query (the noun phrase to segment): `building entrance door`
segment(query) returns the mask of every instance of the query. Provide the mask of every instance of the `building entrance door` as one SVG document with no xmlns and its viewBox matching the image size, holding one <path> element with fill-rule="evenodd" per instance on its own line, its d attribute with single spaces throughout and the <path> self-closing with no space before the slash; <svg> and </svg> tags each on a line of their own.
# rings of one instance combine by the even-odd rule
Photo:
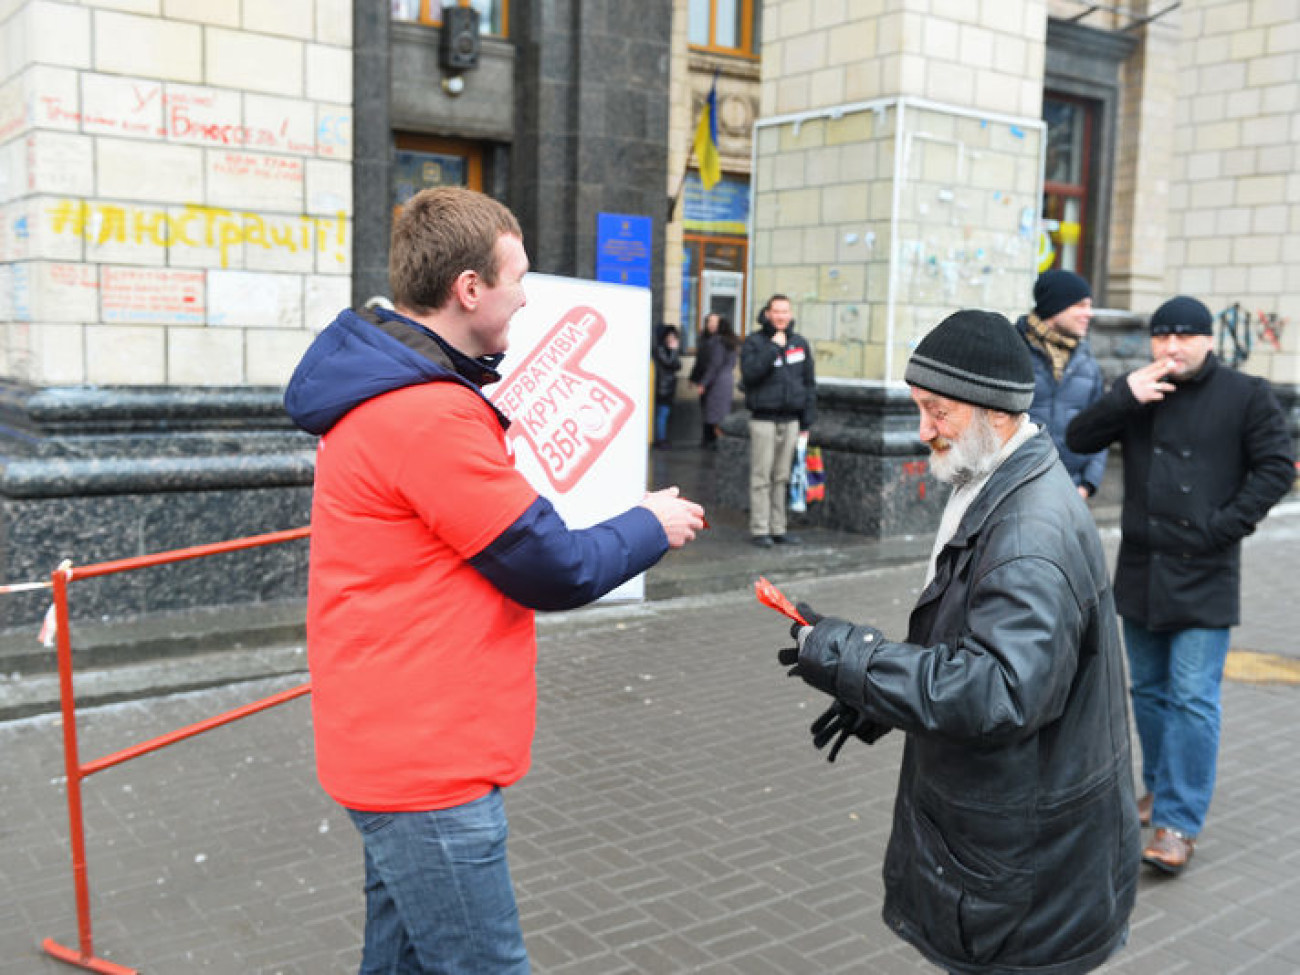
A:
<svg viewBox="0 0 1300 975">
<path fill-rule="evenodd" d="M 701 272 L 701 300 L 699 304 L 699 319 L 696 324 L 698 332 L 702 333 L 704 320 L 710 314 L 715 313 L 726 316 L 732 323 L 738 335 L 745 331 L 738 317 L 741 313 L 744 288 L 744 274 L 736 271 L 710 270 L 706 269 Z"/>
</svg>

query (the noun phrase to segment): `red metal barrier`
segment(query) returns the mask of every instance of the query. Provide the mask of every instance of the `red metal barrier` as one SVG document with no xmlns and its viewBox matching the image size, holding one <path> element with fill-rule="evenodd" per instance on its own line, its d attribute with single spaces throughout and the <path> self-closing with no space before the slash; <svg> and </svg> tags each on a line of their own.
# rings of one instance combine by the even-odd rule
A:
<svg viewBox="0 0 1300 975">
<path fill-rule="evenodd" d="M 57 627 L 57 650 L 70 828 L 70 841 L 79 935 L 78 949 L 71 949 L 47 937 L 42 948 L 55 959 L 104 975 L 136 975 L 136 970 L 94 956 L 84 835 L 81 782 L 87 776 L 309 693 L 311 684 L 303 684 L 83 764 L 79 760 L 73 680 L 73 668 L 67 586 L 74 581 L 300 539 L 310 536 L 310 527 L 299 528 L 79 567 L 62 565 L 51 576 Z"/>
</svg>

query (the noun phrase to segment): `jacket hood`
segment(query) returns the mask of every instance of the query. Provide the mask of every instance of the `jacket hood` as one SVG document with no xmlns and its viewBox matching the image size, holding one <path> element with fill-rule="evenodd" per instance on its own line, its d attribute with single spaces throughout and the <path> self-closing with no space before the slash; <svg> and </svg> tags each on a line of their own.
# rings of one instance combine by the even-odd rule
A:
<svg viewBox="0 0 1300 975">
<path fill-rule="evenodd" d="M 358 311 L 346 309 L 315 338 L 296 368 L 286 388 L 284 399 L 286 411 L 299 427 L 317 436 L 327 432 L 355 407 L 381 395 L 408 386 L 437 381 L 455 381 L 477 391 L 480 385 L 500 378 L 493 370 L 455 351 L 422 326 L 394 312 L 381 309 Z M 503 425 L 509 422 L 497 411 Z"/>
</svg>

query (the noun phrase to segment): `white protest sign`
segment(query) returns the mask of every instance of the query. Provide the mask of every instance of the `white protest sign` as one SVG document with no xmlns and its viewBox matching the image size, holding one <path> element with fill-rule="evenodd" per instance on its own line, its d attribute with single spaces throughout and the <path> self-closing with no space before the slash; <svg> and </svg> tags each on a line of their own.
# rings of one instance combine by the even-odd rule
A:
<svg viewBox="0 0 1300 975">
<path fill-rule="evenodd" d="M 572 528 L 588 527 L 624 511 L 642 498 L 646 487 L 651 315 L 651 293 L 648 289 L 531 273 L 523 279 L 527 302 L 511 321 L 509 349 L 498 369 L 503 379 L 485 390 L 495 405 L 513 421 L 507 434 L 517 467 Z M 610 599 L 641 599 L 644 594 L 644 579 L 637 576 L 609 594 Z"/>
</svg>

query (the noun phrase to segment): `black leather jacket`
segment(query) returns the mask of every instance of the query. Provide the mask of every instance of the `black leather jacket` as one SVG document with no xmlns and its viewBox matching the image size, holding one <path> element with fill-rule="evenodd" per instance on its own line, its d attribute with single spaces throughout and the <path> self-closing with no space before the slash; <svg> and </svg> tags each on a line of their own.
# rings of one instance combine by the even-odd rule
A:
<svg viewBox="0 0 1300 975">
<path fill-rule="evenodd" d="M 886 855 L 884 920 L 889 927 L 946 970 L 963 973 L 1083 973 L 1100 965 L 1123 941 L 1135 897 L 1140 848 L 1131 764 L 1126 689 L 1117 623 L 1103 550 L 1092 518 L 1059 461 L 1048 434 L 1039 430 L 993 473 L 936 561 L 936 573 L 911 615 L 907 643 L 890 642 L 878 630 L 827 618 L 807 639 L 836 641 L 840 659 L 836 697 L 861 709 L 870 720 L 907 731 L 890 841 Z"/>
<path fill-rule="evenodd" d="M 1066 434 L 1070 448 L 1086 452 L 1119 440 L 1123 451 L 1124 489 L 1121 544 L 1114 585 L 1120 614 L 1154 631 L 1235 626 L 1240 620 L 1240 542 L 1290 489 L 1295 476 L 1294 456 L 1284 414 L 1266 381 L 1222 366 L 1211 353 L 1202 369 L 1157 403 L 1139 404 L 1122 376 L 1105 396 L 1072 420 Z"/>
</svg>

